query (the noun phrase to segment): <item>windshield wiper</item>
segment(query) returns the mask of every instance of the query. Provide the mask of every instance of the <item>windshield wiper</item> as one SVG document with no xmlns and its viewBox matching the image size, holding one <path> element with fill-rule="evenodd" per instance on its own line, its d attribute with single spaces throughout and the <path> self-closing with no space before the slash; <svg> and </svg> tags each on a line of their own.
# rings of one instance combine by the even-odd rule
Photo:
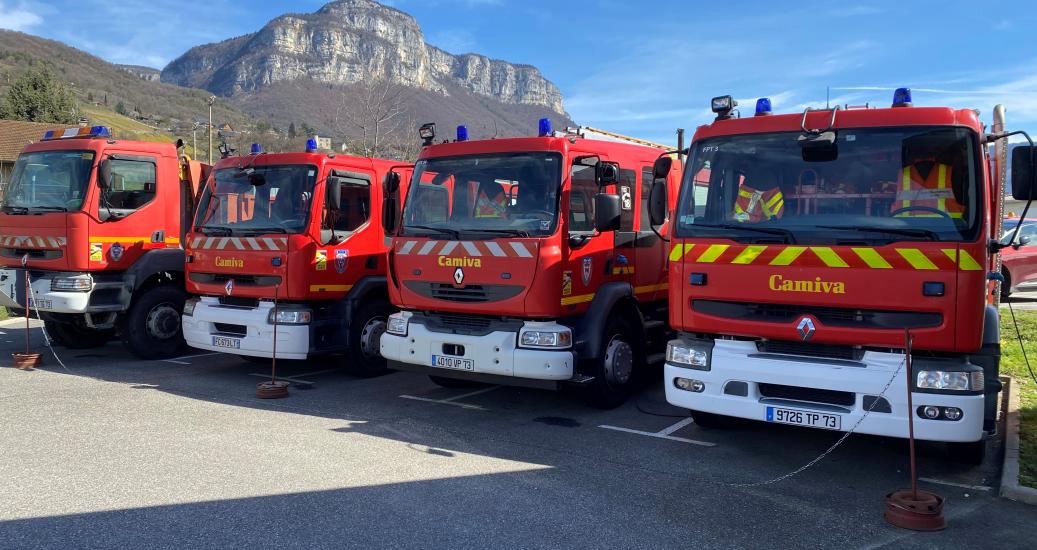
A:
<svg viewBox="0 0 1037 550">
<path fill-rule="evenodd" d="M 249 228 L 245 228 L 241 230 L 242 232 L 253 233 L 288 233 L 288 230 L 282 227 L 263 227 L 255 228 L 251 227 Z"/>
<path fill-rule="evenodd" d="M 530 237 L 529 232 L 521 229 L 510 229 L 488 228 L 483 229 L 471 228 L 466 228 L 465 231 L 475 233 L 483 233 L 504 235 L 509 236 Z"/>
<path fill-rule="evenodd" d="M 420 225 L 408 225 L 403 228 L 406 229 L 419 229 L 437 232 L 443 234 L 449 235 L 456 240 L 460 240 L 460 231 L 451 228 Z"/>
<path fill-rule="evenodd" d="M 214 226 L 202 226 L 197 229 L 207 235 L 218 234 L 227 235 L 231 235 L 233 231 L 230 227 Z"/>
<path fill-rule="evenodd" d="M 795 236 L 793 232 L 787 229 L 772 227 L 761 227 L 744 224 L 726 224 L 692 224 L 691 228 L 695 229 L 700 228 L 711 228 L 735 230 L 743 230 L 776 235 L 784 236 L 789 243 L 796 244 Z"/>
<path fill-rule="evenodd" d="M 43 211 L 56 211 L 67 212 L 69 208 L 61 206 L 48 206 L 37 206 L 31 207 L 32 210 Z"/>
<path fill-rule="evenodd" d="M 4 205 L 3 210 L 8 212 L 8 213 L 20 215 L 25 215 L 29 213 L 29 208 L 24 206 Z"/>
<path fill-rule="evenodd" d="M 939 234 L 931 230 L 916 228 L 885 228 L 869 226 L 850 226 L 828 225 L 817 225 L 818 228 L 842 230 L 878 233 L 885 233 L 910 237 L 926 238 L 929 240 L 939 241 Z"/>
</svg>

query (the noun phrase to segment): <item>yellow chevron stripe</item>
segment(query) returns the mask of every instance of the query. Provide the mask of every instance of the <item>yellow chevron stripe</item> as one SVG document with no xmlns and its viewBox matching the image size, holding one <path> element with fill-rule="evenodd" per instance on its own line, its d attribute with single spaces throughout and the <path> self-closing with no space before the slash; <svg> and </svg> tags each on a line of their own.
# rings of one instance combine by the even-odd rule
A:
<svg viewBox="0 0 1037 550">
<path fill-rule="evenodd" d="M 811 247 L 811 250 L 829 267 L 834 267 L 845 268 L 849 266 L 842 257 L 831 248 L 829 247 Z"/>
<path fill-rule="evenodd" d="M 710 246 L 696 261 L 699 263 L 714 263 L 731 245 L 727 245 L 716 244 Z"/>
<path fill-rule="evenodd" d="M 349 291 L 354 285 L 323 285 L 317 284 L 315 285 L 309 285 L 309 292 L 330 292 Z"/>
<path fill-rule="evenodd" d="M 671 262 L 675 262 L 681 260 L 688 252 L 694 248 L 695 244 L 677 244 L 671 251 L 669 258 Z"/>
<path fill-rule="evenodd" d="M 737 257 L 732 260 L 732 264 L 752 264 L 767 248 L 767 246 L 753 245 L 745 248 Z"/>
<path fill-rule="evenodd" d="M 897 248 L 897 252 L 917 270 L 938 270 L 938 267 L 922 252 L 918 249 L 903 249 Z"/>
<path fill-rule="evenodd" d="M 787 266 L 792 264 L 806 249 L 806 247 L 790 246 L 780 252 L 770 263 L 770 265 L 777 266 Z"/>
<path fill-rule="evenodd" d="M 660 283 L 662 284 L 648 285 L 635 287 L 635 293 L 647 293 L 659 291 L 668 289 L 668 283 Z"/>
<path fill-rule="evenodd" d="M 966 251 L 962 250 L 960 252 L 954 249 L 943 249 L 944 254 L 953 262 L 955 262 L 962 271 L 974 271 L 983 269 L 982 265 L 977 262 L 977 260 Z M 957 259 L 956 258 L 956 252 L 958 252 Z"/>
<path fill-rule="evenodd" d="M 859 258 L 867 264 L 869 268 L 876 269 L 891 269 L 892 267 L 874 248 L 852 248 Z"/>
<path fill-rule="evenodd" d="M 574 305 L 582 303 L 586 303 L 592 301 L 595 295 L 594 293 L 574 296 L 564 297 L 561 300 L 561 305 Z"/>
</svg>

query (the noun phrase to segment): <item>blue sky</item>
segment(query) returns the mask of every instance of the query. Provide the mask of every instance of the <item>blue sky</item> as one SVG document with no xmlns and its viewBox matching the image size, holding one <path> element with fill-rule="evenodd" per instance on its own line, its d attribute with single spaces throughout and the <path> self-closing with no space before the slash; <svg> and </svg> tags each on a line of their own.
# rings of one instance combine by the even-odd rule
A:
<svg viewBox="0 0 1037 550">
<path fill-rule="evenodd" d="M 1003 0 L 988 7 L 973 0 L 821 2 L 729 2 L 608 0 L 572 2 L 545 0 L 392 0 L 390 4 L 417 17 L 428 42 L 455 53 L 473 51 L 499 59 L 536 65 L 562 89 L 569 112 L 577 122 L 672 144 L 675 127 L 691 128 L 709 120 L 709 97 L 731 92 L 748 111 L 757 97 L 770 96 L 779 112 L 800 111 L 808 105 L 823 105 L 828 86 L 834 104 L 888 104 L 895 86 L 912 86 L 916 104 L 979 108 L 987 121 L 994 103 L 1006 103 L 1010 127 L 1037 131 L 1037 17 L 1032 0 Z M 309 0 L 250 2 L 223 0 L 0 0 L 0 26 L 55 38 L 114 62 L 162 66 L 192 46 L 252 32 L 281 12 L 313 12 L 325 2 Z"/>
</svg>

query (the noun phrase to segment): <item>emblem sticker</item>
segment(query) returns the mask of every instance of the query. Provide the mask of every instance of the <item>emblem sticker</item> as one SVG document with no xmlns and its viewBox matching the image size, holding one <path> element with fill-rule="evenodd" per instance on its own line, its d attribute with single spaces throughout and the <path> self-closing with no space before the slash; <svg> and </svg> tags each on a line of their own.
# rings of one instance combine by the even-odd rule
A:
<svg viewBox="0 0 1037 550">
<path fill-rule="evenodd" d="M 572 271 L 564 271 L 562 277 L 562 296 L 568 296 L 572 295 Z"/>
<path fill-rule="evenodd" d="M 92 262 L 104 262 L 103 253 L 103 243 L 90 243 L 89 252 L 89 260 Z"/>
<path fill-rule="evenodd" d="M 581 279 L 584 286 L 588 286 L 590 283 L 593 267 L 593 262 L 591 257 L 584 257 L 582 260 L 582 268 Z"/>
<path fill-rule="evenodd" d="M 335 251 L 335 259 L 334 264 L 336 272 L 340 274 L 344 272 L 348 264 L 349 252 L 347 249 L 340 249 Z"/>
<path fill-rule="evenodd" d="M 463 285 L 464 280 L 465 276 L 462 268 L 458 267 L 455 271 L 453 275 L 453 279 L 456 285 L 459 286 Z"/>
<path fill-rule="evenodd" d="M 225 286 L 225 292 L 228 296 L 232 295 L 234 287 L 234 281 L 235 280 L 232 279 L 228 280 Z"/>
<path fill-rule="evenodd" d="M 109 255 L 113 262 L 119 262 L 122 258 L 125 250 L 123 246 L 119 243 L 114 243 L 109 250 Z"/>
<path fill-rule="evenodd" d="M 628 211 L 632 209 L 632 194 L 630 186 L 621 186 L 620 189 L 621 201 L 622 209 Z"/>
<path fill-rule="evenodd" d="M 315 258 L 315 267 L 317 271 L 327 271 L 327 250 L 317 250 Z"/>
</svg>

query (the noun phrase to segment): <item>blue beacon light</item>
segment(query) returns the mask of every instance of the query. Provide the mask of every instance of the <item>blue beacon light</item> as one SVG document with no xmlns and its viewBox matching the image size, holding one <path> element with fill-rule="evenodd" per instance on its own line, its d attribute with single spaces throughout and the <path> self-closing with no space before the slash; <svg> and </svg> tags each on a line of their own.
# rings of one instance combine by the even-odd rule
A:
<svg viewBox="0 0 1037 550">
<path fill-rule="evenodd" d="M 316 153 L 318 150 L 318 146 L 316 140 L 311 138 L 306 141 L 306 153 Z"/>
<path fill-rule="evenodd" d="M 538 125 L 538 137 L 545 137 L 549 136 L 553 133 L 551 120 L 548 118 L 540 118 Z"/>
<path fill-rule="evenodd" d="M 251 144 L 250 154 L 257 155 L 255 154 L 259 154 L 263 153 L 261 145 L 257 143 L 252 143 L 254 144 Z"/>
<path fill-rule="evenodd" d="M 464 142 L 468 141 L 469 137 L 468 135 L 468 131 L 465 125 L 459 125 L 456 129 L 456 142 Z"/>
<path fill-rule="evenodd" d="M 756 105 L 755 116 L 767 116 L 773 114 L 772 109 L 771 100 L 765 97 L 758 99 Z"/>
<path fill-rule="evenodd" d="M 912 106 L 912 96 L 910 88 L 899 88 L 894 91 L 893 107 L 908 107 Z"/>
</svg>

